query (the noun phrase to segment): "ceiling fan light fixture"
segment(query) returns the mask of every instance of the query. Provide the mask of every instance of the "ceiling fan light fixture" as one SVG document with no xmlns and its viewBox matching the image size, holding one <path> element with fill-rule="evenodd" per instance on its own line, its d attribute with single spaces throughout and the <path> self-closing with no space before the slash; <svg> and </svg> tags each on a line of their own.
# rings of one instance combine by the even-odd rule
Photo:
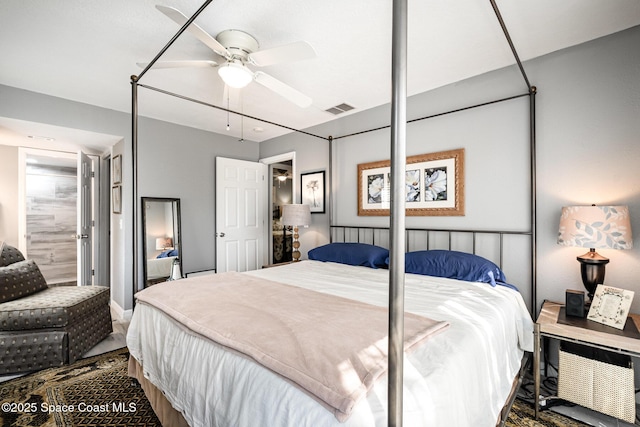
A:
<svg viewBox="0 0 640 427">
<path fill-rule="evenodd" d="M 247 67 L 240 63 L 236 62 L 228 62 L 219 68 L 218 72 L 223 81 L 229 86 L 233 88 L 242 88 L 248 85 L 253 79 L 253 74 Z"/>
</svg>

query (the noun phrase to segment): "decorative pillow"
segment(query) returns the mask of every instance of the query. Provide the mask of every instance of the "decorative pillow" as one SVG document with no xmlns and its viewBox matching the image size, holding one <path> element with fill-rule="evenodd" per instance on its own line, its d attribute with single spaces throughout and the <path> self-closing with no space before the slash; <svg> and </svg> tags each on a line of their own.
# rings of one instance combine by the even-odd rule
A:
<svg viewBox="0 0 640 427">
<path fill-rule="evenodd" d="M 389 255 L 388 249 L 373 245 L 361 243 L 333 243 L 315 248 L 308 252 L 308 259 L 327 262 L 333 262 L 357 266 L 365 266 L 373 268 L 386 267 L 386 260 Z"/>
<path fill-rule="evenodd" d="M 0 267 L 4 267 L 20 261 L 24 261 L 25 259 L 22 253 L 16 248 L 8 245 L 3 242 L 0 242 Z"/>
<path fill-rule="evenodd" d="M 498 266 L 492 262 L 482 257 L 472 254 L 462 252 L 445 250 L 427 250 L 423 251 L 408 252 L 405 256 L 405 271 L 409 273 L 456 279 L 473 282 L 483 282 L 496 286 L 497 282 L 507 282 L 504 274 Z"/>
<path fill-rule="evenodd" d="M 42 275 L 36 263 L 32 260 L 23 260 L 4 267 L 0 267 L 0 303 L 15 300 L 38 292 L 47 288 L 46 281 Z"/>
</svg>

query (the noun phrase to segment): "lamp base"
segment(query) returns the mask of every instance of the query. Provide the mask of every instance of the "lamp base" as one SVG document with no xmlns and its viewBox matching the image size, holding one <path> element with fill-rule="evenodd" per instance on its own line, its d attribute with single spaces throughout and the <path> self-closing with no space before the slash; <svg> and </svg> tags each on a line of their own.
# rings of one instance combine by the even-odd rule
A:
<svg viewBox="0 0 640 427">
<path fill-rule="evenodd" d="M 609 259 L 600 255 L 593 248 L 588 252 L 576 258 L 580 263 L 581 279 L 582 277 L 583 284 L 588 293 L 589 302 L 591 302 L 598 284 L 603 284 L 605 275 L 605 265 L 609 263 Z"/>
<path fill-rule="evenodd" d="M 293 250 L 292 254 L 293 262 L 298 262 L 301 255 L 299 248 L 300 246 L 298 228 L 296 225 L 293 229 L 293 240 L 292 244 Z"/>
</svg>

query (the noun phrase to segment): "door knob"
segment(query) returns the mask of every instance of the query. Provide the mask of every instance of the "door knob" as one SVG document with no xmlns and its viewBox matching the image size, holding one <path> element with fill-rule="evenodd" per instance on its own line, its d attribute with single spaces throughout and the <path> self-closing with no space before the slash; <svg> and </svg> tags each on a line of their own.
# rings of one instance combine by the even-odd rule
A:
<svg viewBox="0 0 640 427">
<path fill-rule="evenodd" d="M 83 234 L 79 235 L 80 234 L 71 235 L 73 236 L 71 237 L 79 240 L 82 239 L 88 239 L 89 236 L 87 234 Z"/>
<path fill-rule="evenodd" d="M 223 232 L 218 232 L 220 233 L 216 233 L 216 237 L 225 237 L 225 233 Z"/>
</svg>

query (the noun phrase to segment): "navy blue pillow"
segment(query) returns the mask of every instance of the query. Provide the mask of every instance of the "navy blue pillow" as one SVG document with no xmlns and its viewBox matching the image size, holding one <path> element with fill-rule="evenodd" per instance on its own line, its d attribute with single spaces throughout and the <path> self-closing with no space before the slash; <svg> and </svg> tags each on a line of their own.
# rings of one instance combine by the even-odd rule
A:
<svg viewBox="0 0 640 427">
<path fill-rule="evenodd" d="M 170 249 L 172 250 L 168 250 L 164 251 L 157 256 L 156 258 L 162 258 L 169 257 L 178 256 L 178 250 L 176 249 Z"/>
<path fill-rule="evenodd" d="M 373 245 L 361 243 L 333 243 L 315 248 L 308 252 L 308 259 L 327 262 L 333 262 L 357 266 L 365 266 L 373 268 L 386 267 L 386 260 L 390 254 L 387 249 Z"/>
<path fill-rule="evenodd" d="M 488 283 L 495 287 L 499 282 L 507 282 L 504 274 L 498 266 L 492 262 L 482 257 L 472 254 L 457 251 L 439 250 L 426 250 L 422 251 L 409 252 L 405 256 L 405 272 L 409 273 L 449 278 L 473 282 L 481 282 Z"/>
</svg>

